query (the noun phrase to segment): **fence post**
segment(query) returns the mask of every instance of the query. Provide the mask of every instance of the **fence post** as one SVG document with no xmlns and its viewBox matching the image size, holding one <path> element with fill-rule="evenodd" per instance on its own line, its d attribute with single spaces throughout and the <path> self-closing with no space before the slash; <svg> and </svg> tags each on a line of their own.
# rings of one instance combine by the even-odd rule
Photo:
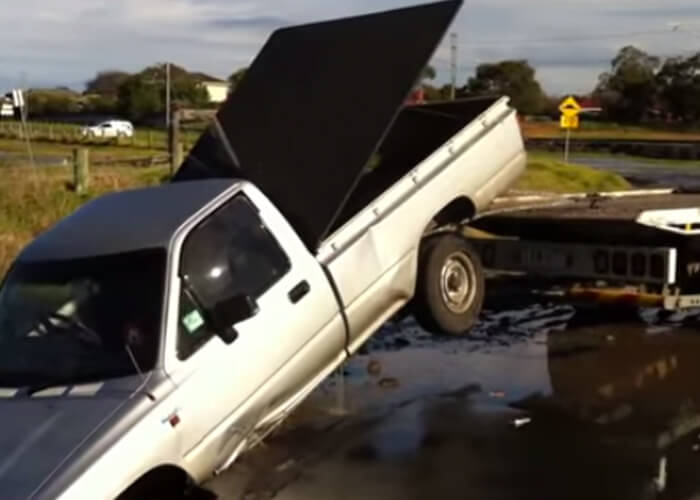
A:
<svg viewBox="0 0 700 500">
<path fill-rule="evenodd" d="M 174 152 L 173 165 L 171 175 L 180 167 L 183 161 L 184 157 L 184 150 L 182 142 L 178 142 L 175 147 Z"/>
<path fill-rule="evenodd" d="M 89 186 L 89 150 L 86 148 L 74 148 L 74 182 L 73 184 L 75 192 L 80 195 L 84 194 L 87 190 Z"/>
<path fill-rule="evenodd" d="M 182 160 L 182 146 L 180 138 L 180 112 L 174 105 L 171 115 L 171 121 L 168 136 L 168 147 L 170 155 L 170 175 L 173 176 L 177 168 L 179 167 Z"/>
<path fill-rule="evenodd" d="M 148 148 L 152 150 L 154 141 L 153 132 L 154 131 L 150 130 L 148 132 Z"/>
</svg>

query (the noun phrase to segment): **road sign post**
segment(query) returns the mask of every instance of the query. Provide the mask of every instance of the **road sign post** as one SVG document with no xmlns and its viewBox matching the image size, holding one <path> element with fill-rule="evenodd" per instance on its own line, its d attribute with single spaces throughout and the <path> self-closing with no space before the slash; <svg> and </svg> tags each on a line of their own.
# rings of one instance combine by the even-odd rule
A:
<svg viewBox="0 0 700 500">
<path fill-rule="evenodd" d="M 564 159 L 565 163 L 569 163 L 570 144 L 571 130 L 578 128 L 580 123 L 579 114 L 582 110 L 581 106 L 578 103 L 571 95 L 560 104 L 559 109 L 562 114 L 560 120 L 560 124 L 561 128 L 566 130 L 566 135 L 564 151 Z"/>
</svg>

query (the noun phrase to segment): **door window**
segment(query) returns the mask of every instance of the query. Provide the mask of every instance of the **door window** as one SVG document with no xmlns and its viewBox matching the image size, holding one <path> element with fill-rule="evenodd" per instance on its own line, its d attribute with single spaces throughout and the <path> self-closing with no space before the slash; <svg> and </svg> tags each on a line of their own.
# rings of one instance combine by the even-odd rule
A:
<svg viewBox="0 0 700 500">
<path fill-rule="evenodd" d="M 210 327 L 206 311 L 210 310 L 220 302 L 237 295 L 244 294 L 257 299 L 285 275 L 292 268 L 289 259 L 262 220 L 253 204 L 244 195 L 238 195 L 195 228 L 184 243 L 180 268 L 183 287 L 179 317 L 178 356 L 181 360 L 189 357 L 215 334 Z"/>
</svg>

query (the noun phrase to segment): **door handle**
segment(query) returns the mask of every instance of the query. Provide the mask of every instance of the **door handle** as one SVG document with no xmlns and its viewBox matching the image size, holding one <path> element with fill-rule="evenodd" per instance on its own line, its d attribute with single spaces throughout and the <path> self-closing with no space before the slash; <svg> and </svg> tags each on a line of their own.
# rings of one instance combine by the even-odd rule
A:
<svg viewBox="0 0 700 500">
<path fill-rule="evenodd" d="M 303 298 L 310 292 L 310 285 L 305 279 L 298 284 L 289 292 L 288 296 L 291 302 L 294 304 L 298 303 Z"/>
</svg>

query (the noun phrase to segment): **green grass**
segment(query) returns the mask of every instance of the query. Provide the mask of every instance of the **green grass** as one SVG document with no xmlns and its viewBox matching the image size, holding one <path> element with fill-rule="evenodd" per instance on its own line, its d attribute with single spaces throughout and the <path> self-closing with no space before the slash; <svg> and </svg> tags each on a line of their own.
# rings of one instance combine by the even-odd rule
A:
<svg viewBox="0 0 700 500">
<path fill-rule="evenodd" d="M 100 160 L 113 159 L 117 160 L 122 158 L 152 156 L 165 154 L 165 150 L 153 149 L 149 149 L 126 146 L 119 146 L 107 143 L 103 144 L 57 143 L 39 141 L 31 143 L 33 154 L 71 157 L 75 148 L 81 148 L 85 147 L 89 149 L 91 153 L 91 157 Z M 0 138 L 0 152 L 18 154 L 27 154 L 27 145 L 25 141 L 14 139 L 4 139 Z"/>
<path fill-rule="evenodd" d="M 688 168 L 700 168 L 700 161 L 694 160 L 665 159 L 661 158 L 653 158 L 622 154 L 617 154 L 602 152 L 578 152 L 570 154 L 570 163 L 580 163 L 585 164 L 586 158 L 598 158 L 632 162 L 636 164 L 661 167 Z M 558 161 L 563 161 L 563 152 L 556 153 L 541 151 L 529 152 L 530 157 Z"/>
<path fill-rule="evenodd" d="M 625 190 L 631 187 L 625 179 L 618 175 L 581 165 L 566 164 L 562 161 L 538 154 L 530 154 L 526 171 L 514 187 L 514 189 L 525 191 L 566 193 L 571 192 L 596 192 Z"/>
<path fill-rule="evenodd" d="M 136 126 L 133 138 L 113 139 L 107 140 L 98 138 L 94 139 L 83 138 L 80 133 L 82 126 L 73 124 L 38 122 L 28 122 L 31 140 L 37 144 L 47 143 L 54 144 L 108 145 L 136 149 L 167 150 L 167 133 L 161 129 L 153 129 Z M 21 123 L 14 121 L 0 121 L 0 138 L 7 139 L 21 139 Z M 181 132 L 181 140 L 186 147 L 191 147 L 199 137 L 204 126 L 191 127 Z"/>
</svg>

